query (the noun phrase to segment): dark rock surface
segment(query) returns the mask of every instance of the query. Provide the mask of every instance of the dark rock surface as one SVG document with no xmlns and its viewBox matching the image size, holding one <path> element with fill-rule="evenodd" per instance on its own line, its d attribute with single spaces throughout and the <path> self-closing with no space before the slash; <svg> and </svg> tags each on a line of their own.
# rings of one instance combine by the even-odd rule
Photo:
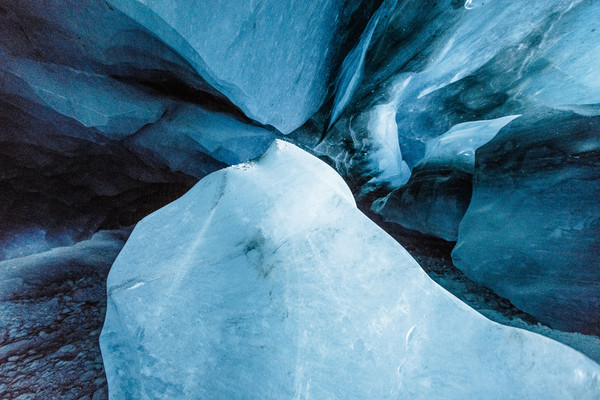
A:
<svg viewBox="0 0 600 400">
<path fill-rule="evenodd" d="M 51 289 L 61 293 L 51 295 L 30 293 L 24 293 L 21 298 L 0 303 L 0 310 L 2 321 L 0 349 L 0 396 L 4 399 L 92 399 L 97 400 L 107 398 L 106 381 L 98 341 L 106 307 L 104 288 L 104 273 L 73 281 L 69 280 Z"/>
</svg>

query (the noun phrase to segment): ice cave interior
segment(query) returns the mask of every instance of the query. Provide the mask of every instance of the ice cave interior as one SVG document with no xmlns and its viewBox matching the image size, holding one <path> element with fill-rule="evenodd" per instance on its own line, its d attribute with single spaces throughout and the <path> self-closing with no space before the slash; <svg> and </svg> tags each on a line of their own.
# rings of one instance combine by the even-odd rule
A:
<svg viewBox="0 0 600 400">
<path fill-rule="evenodd" d="M 600 399 L 600 0 L 0 0 L 0 399 Z"/>
</svg>

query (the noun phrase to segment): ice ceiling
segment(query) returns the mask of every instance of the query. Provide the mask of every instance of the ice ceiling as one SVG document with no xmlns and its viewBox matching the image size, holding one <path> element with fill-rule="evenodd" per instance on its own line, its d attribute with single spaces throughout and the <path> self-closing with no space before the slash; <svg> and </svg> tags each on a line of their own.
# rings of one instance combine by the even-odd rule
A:
<svg viewBox="0 0 600 400">
<path fill-rule="evenodd" d="M 552 328 L 600 336 L 600 2 L 591 0 L 383 0 L 241 1 L 170 0 L 16 0 L 0 2 L 0 266 L 32 254 L 90 239 L 97 231 L 128 227 L 172 201 L 181 198 L 138 226 L 114 267 L 110 285 L 105 354 L 124 359 L 127 371 L 106 368 L 115 398 L 126 398 L 128 387 L 139 398 L 160 398 L 161 390 L 176 397 L 244 396 L 243 388 L 216 382 L 220 371 L 233 382 L 257 381 L 251 370 L 227 369 L 244 361 L 223 353 L 251 337 L 265 337 L 268 323 L 279 332 L 262 352 L 244 348 L 255 366 L 271 378 L 257 398 L 310 397 L 310 381 L 316 398 L 345 398 L 341 375 L 319 366 L 335 350 L 344 355 L 344 340 L 303 326 L 309 320 L 336 321 L 335 330 L 348 333 L 349 347 L 359 346 L 358 355 L 338 358 L 340 368 L 365 367 L 374 376 L 354 392 L 360 398 L 407 393 L 424 399 L 443 392 L 450 398 L 489 396 L 488 378 L 474 379 L 477 368 L 460 378 L 477 382 L 468 393 L 433 385 L 416 372 L 440 364 L 437 378 L 448 382 L 450 371 L 440 359 L 471 365 L 470 355 L 432 354 L 427 346 L 465 346 L 466 334 L 452 329 L 440 336 L 437 324 L 403 320 L 390 311 L 388 328 L 377 343 L 369 315 L 402 304 L 410 310 L 419 299 L 390 261 L 412 266 L 415 262 L 349 204 L 355 201 L 388 221 L 455 243 L 451 261 L 465 274 Z M 181 271 L 212 262 L 257 270 L 263 281 L 250 287 L 264 307 L 250 315 L 234 308 L 247 303 L 258 308 L 247 291 L 214 303 L 196 317 L 214 324 L 197 326 L 188 320 L 179 323 L 183 332 L 198 329 L 202 335 L 181 341 L 160 330 L 151 332 L 156 315 L 110 295 L 126 288 L 155 307 L 171 307 L 187 319 L 186 307 L 194 307 L 188 281 L 161 281 L 178 261 Z M 534 381 L 564 379 L 561 389 L 542 389 L 559 397 L 596 398 L 600 390 L 597 364 L 581 367 L 581 382 L 569 375 L 582 361 L 570 351 L 527 336 L 525 353 L 544 347 L 538 362 L 559 363 L 554 372 L 529 371 L 532 381 L 515 389 L 524 398 L 538 398 Z M 195 343 L 199 337 L 216 345 L 195 350 L 211 383 L 169 380 L 179 372 L 170 357 L 186 353 L 182 343 Z M 435 292 L 436 303 L 408 314 L 446 314 L 456 325 L 476 318 L 427 285 L 422 276 L 423 293 Z M 388 279 L 360 268 L 389 268 L 403 300 L 378 297 L 377 281 L 361 283 L 360 279 Z M 375 362 L 370 370 L 362 362 L 395 353 L 407 369 L 386 380 L 389 365 Z M 476 320 L 472 334 L 493 330 L 490 343 L 507 334 L 507 354 L 515 353 L 509 333 Z M 214 297 L 227 296 L 234 271 L 215 273 Z M 389 329 L 396 329 L 403 345 L 412 340 L 422 346 L 415 354 L 393 346 Z M 354 292 L 356 303 L 322 313 L 310 313 Z M 227 169 L 194 184 L 215 171 L 261 157 L 270 148 L 268 155 L 239 168 L 258 168 L 256 173 Z M 320 231 L 314 248 L 304 244 L 307 239 L 278 231 L 286 228 L 309 235 Z M 213 309 L 225 309 L 243 321 L 229 326 Z M 260 314 L 270 305 L 291 318 L 288 322 Z M 301 274 L 309 261 L 327 273 L 321 277 Z M 324 355 L 295 363 L 290 362 L 291 352 Z M 345 274 L 352 274 L 344 293 L 331 292 Z M 522 379 L 521 360 L 511 355 L 506 358 Z M 146 259 L 138 250 L 151 246 L 161 257 Z M 343 181 L 321 185 L 334 172 L 318 158 L 334 169 Z M 228 204 L 210 208 L 211 200 L 229 195 Z M 207 271 L 189 274 L 201 288 Z M 266 365 L 266 354 L 279 354 L 282 360 Z M 348 236 L 347 231 L 364 232 L 364 242 Z M 342 256 L 346 240 L 356 254 Z M 384 262 L 376 258 L 377 249 L 390 254 Z M 138 317 L 118 322 L 112 313 Z M 155 229 L 168 237 L 154 244 Z M 236 176 L 219 187 L 215 178 Z M 161 342 L 177 348 L 167 356 Z M 283 377 L 282 364 L 293 373 Z M 241 235 L 236 242 L 226 233 Z"/>
</svg>

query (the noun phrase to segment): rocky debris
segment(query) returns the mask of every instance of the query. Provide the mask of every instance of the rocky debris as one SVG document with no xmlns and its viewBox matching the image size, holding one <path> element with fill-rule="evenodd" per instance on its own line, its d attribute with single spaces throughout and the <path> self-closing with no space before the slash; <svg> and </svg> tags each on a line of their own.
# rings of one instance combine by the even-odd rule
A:
<svg viewBox="0 0 600 400">
<path fill-rule="evenodd" d="M 55 297 L 36 297 L 34 293 L 23 294 L 22 298 L 0 303 L 0 324 L 4 333 L 0 341 L 0 399 L 100 399 L 107 398 L 106 383 L 98 342 L 99 333 L 103 322 L 106 306 L 104 287 L 105 274 L 98 275 L 65 282 L 60 287 L 64 290 Z"/>
<path fill-rule="evenodd" d="M 38 279 L 30 273 L 19 276 L 29 283 L 23 286 L 23 291 L 0 297 L 0 394 L 0 399 L 12 400 L 33 399 L 75 399 L 99 400 L 108 398 L 106 380 L 98 341 L 106 309 L 106 299 L 105 282 L 108 271 L 129 233 L 128 229 L 119 231 L 103 232 L 91 240 L 70 247 L 54 249 L 39 256 L 4 261 L 0 270 L 3 276 L 17 276 L 18 271 L 32 272 L 23 265 L 23 260 L 31 260 L 31 268 L 41 257 L 54 264 L 54 271 L 70 271 L 65 274 L 55 274 L 55 279 Z M 59 264 L 72 262 L 72 266 Z M 40 268 L 45 266 L 38 262 Z"/>
<path fill-rule="evenodd" d="M 0 341 L 0 398 L 5 399 L 96 399 L 107 398 L 106 383 L 98 342 L 99 335 L 105 312 L 104 273 L 98 275 L 65 282 L 61 286 L 63 291 L 55 297 L 36 297 L 34 293 L 24 293 L 21 298 L 0 303 L 0 324 L 4 333 Z"/>
</svg>

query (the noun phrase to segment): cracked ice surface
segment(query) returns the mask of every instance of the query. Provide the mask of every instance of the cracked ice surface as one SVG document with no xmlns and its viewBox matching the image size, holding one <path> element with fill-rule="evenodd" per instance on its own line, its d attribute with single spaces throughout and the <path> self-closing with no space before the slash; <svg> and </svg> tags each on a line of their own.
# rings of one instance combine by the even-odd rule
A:
<svg viewBox="0 0 600 400">
<path fill-rule="evenodd" d="M 113 266 L 108 281 L 108 309 L 101 344 L 112 398 L 376 398 L 397 398 L 406 394 L 415 399 L 514 398 L 598 398 L 600 367 L 574 350 L 538 335 L 490 322 L 432 282 L 402 247 L 357 210 L 352 194 L 339 176 L 323 162 L 292 145 L 277 140 L 260 160 L 212 173 L 181 198 L 149 216 L 139 223 Z"/>
</svg>

